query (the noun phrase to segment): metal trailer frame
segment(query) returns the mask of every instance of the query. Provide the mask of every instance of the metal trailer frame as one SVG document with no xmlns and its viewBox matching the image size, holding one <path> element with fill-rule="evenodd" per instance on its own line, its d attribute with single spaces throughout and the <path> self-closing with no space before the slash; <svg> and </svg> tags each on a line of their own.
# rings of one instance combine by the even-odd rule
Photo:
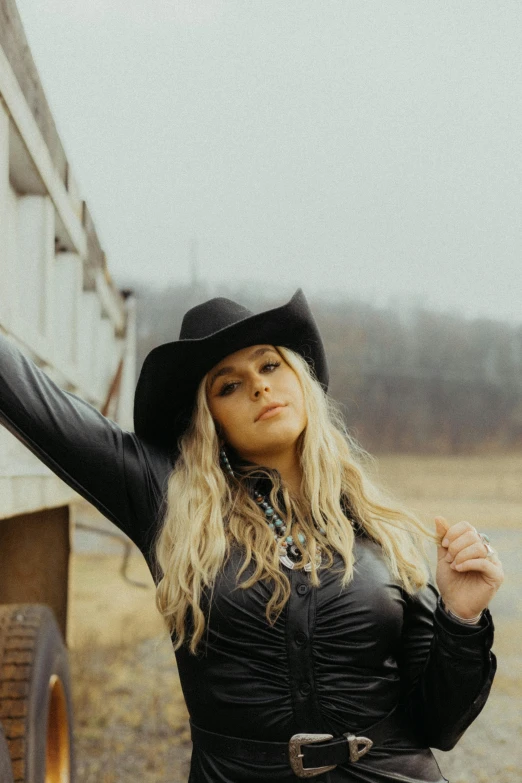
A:
<svg viewBox="0 0 522 783">
<path fill-rule="evenodd" d="M 86 202 L 81 199 L 70 164 L 65 154 L 34 63 L 14 0 L 0 0 L 0 330 L 63 388 L 78 394 L 125 428 L 132 429 L 132 407 L 135 383 L 135 301 L 131 291 L 120 291 L 113 282 Z M 12 766 L 15 781 L 23 783 L 73 783 L 75 777 L 71 705 L 66 656 L 68 642 L 69 566 L 76 494 L 5 430 L 0 428 L 0 736 L 4 729 L 11 759 L 5 759 L 6 742 L 0 737 L 0 771 Z M 37 718 L 38 731 L 29 730 L 29 711 L 43 699 L 47 707 Z"/>
</svg>

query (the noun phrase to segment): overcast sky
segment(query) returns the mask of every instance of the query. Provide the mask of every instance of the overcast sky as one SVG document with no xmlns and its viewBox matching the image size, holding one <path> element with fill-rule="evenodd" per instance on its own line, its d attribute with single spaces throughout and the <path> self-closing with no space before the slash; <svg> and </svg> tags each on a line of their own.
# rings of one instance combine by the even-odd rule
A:
<svg viewBox="0 0 522 783">
<path fill-rule="evenodd" d="M 63 143 L 116 279 L 132 274 L 158 283 L 189 279 L 192 255 L 204 280 L 256 280 L 262 288 L 285 296 L 301 285 L 310 296 L 323 288 L 380 303 L 416 301 L 432 308 L 522 322 L 522 5 L 519 0 L 383 0 L 16 0 L 30 44 Z"/>
</svg>

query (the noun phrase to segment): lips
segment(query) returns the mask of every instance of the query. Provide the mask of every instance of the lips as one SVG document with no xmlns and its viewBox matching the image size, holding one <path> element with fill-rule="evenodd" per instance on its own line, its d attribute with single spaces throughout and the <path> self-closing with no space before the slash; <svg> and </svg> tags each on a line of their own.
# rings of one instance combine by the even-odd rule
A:
<svg viewBox="0 0 522 783">
<path fill-rule="evenodd" d="M 277 402 L 274 402 L 263 407 L 255 420 L 257 421 L 264 417 L 264 415 L 270 411 L 284 407 L 285 407 L 285 404 Z"/>
</svg>

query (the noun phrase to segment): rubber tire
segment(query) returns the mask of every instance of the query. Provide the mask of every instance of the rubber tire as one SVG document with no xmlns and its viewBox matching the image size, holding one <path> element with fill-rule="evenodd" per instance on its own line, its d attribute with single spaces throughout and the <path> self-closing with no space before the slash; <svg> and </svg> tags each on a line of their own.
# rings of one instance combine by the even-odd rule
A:
<svg viewBox="0 0 522 783">
<path fill-rule="evenodd" d="M 11 760 L 9 750 L 2 726 L 0 723 L 0 780 L 3 783 L 14 783 Z"/>
<path fill-rule="evenodd" d="M 51 607 L 41 604 L 11 604 L 0 606 L 0 715 L 11 757 L 14 783 L 45 783 L 46 779 L 63 783 L 75 783 L 75 761 L 74 757 L 71 682 L 68 661 L 68 653 Z M 60 776 L 50 775 L 49 768 L 68 769 L 68 774 Z M 60 737 L 54 743 L 47 738 L 52 738 Z M 55 685 L 51 695 L 50 682 Z"/>
</svg>

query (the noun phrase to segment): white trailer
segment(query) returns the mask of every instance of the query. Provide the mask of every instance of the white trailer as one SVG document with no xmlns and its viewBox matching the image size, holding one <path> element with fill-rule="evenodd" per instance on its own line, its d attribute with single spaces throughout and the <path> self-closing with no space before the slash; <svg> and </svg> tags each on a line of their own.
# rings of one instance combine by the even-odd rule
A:
<svg viewBox="0 0 522 783">
<path fill-rule="evenodd" d="M 126 429 L 132 429 L 132 405 L 135 382 L 135 304 L 131 291 L 120 292 L 112 281 L 87 205 L 81 198 L 49 109 L 13 0 L 0 0 L 0 333 L 12 341 L 63 388 L 78 394 Z M 70 555 L 74 505 L 80 498 L 4 429 L 0 427 L 0 780 L 4 783 L 69 783 L 75 780 L 70 684 L 67 658 Z"/>
</svg>

